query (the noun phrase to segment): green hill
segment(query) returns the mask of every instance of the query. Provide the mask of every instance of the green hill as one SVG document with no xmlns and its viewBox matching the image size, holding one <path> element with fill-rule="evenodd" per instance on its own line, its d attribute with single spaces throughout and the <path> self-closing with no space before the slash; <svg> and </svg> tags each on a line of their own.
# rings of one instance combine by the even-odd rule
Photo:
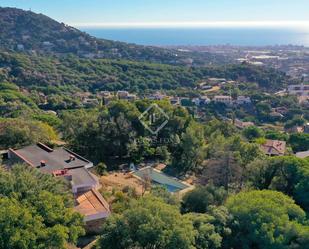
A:
<svg viewBox="0 0 309 249">
<path fill-rule="evenodd" d="M 128 90 L 138 92 L 142 92 L 147 89 L 175 89 L 178 87 L 195 88 L 198 82 L 210 77 L 223 77 L 227 79 L 234 80 L 242 78 L 249 82 L 256 82 L 260 87 L 270 91 L 280 89 L 286 84 L 289 79 L 285 74 L 275 70 L 251 65 L 232 65 L 223 67 L 219 66 L 215 67 L 195 67 L 191 68 L 185 67 L 124 60 L 96 59 L 88 59 L 82 58 L 72 55 L 59 57 L 51 55 L 37 55 L 13 52 L 0 52 L 0 80 L 11 82 L 27 88 L 40 88 L 45 90 L 54 91 L 73 91 L 77 88 L 85 90 L 95 91 L 100 90 Z"/>
<path fill-rule="evenodd" d="M 42 14 L 37 14 L 33 12 L 14 8 L 0 8 L 0 49 L 5 50 L 10 50 L 35 53 L 53 53 L 59 55 L 71 53 L 86 58 L 98 58 L 121 59 L 144 61 L 171 64 L 187 64 L 192 58 L 196 64 L 203 64 L 209 61 L 214 62 L 218 59 L 205 52 L 202 56 L 197 53 L 187 53 L 174 50 L 125 43 L 95 38 L 77 29 L 56 21 Z"/>
</svg>

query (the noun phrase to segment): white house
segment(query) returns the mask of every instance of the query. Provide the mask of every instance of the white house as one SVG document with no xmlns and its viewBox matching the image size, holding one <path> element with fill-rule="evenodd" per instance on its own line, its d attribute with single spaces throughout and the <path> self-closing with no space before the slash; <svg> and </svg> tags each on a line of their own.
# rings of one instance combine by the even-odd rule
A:
<svg viewBox="0 0 309 249">
<path fill-rule="evenodd" d="M 223 103 L 227 105 L 229 105 L 233 103 L 232 97 L 231 96 L 217 95 L 219 96 L 215 96 L 213 100 L 215 101 L 213 102 L 219 103 Z"/>
<path fill-rule="evenodd" d="M 289 85 L 287 90 L 289 94 L 291 94 L 301 96 L 309 96 L 309 84 L 302 84 L 298 85 Z"/>
<path fill-rule="evenodd" d="M 238 96 L 236 101 L 234 102 L 238 105 L 249 104 L 251 104 L 251 99 L 250 97 L 242 96 Z"/>
</svg>

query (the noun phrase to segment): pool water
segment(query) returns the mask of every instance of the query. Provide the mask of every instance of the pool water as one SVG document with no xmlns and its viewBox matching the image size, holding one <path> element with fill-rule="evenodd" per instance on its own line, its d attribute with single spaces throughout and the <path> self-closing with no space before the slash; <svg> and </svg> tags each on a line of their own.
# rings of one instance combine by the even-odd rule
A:
<svg viewBox="0 0 309 249">
<path fill-rule="evenodd" d="M 182 190 L 188 188 L 188 186 L 173 178 L 168 176 L 163 173 L 157 171 L 150 167 L 146 167 L 146 168 L 141 169 L 133 173 L 136 177 L 137 176 L 142 179 L 149 178 L 150 178 L 153 183 L 160 185 L 164 187 L 170 192 L 177 192 Z"/>
</svg>

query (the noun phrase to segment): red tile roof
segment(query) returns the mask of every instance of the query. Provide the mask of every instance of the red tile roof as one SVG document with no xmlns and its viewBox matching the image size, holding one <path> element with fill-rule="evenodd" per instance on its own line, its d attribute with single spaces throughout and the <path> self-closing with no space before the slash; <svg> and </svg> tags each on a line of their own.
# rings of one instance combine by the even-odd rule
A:
<svg viewBox="0 0 309 249">
<path fill-rule="evenodd" d="M 275 140 L 267 140 L 262 146 L 261 144 L 261 148 L 264 153 L 268 155 L 284 155 L 284 154 L 286 150 L 286 143 L 285 141 Z"/>
</svg>

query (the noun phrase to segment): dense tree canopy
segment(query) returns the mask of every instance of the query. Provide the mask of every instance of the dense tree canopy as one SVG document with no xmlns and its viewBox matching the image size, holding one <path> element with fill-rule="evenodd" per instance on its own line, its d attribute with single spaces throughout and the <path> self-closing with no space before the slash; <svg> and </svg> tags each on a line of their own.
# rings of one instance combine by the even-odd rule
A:
<svg viewBox="0 0 309 249">
<path fill-rule="evenodd" d="M 289 139 L 289 143 L 290 143 L 292 148 L 294 152 L 306 151 L 309 150 L 309 134 L 305 134 L 306 133 L 302 134 L 291 134 L 290 138 Z"/>
<path fill-rule="evenodd" d="M 212 205 L 214 205 L 218 206 L 223 204 L 227 195 L 226 191 L 222 188 L 216 188 L 216 187 L 212 185 L 208 185 L 204 187 L 200 186 L 184 195 L 182 200 L 182 204 L 181 208 L 183 212 L 206 213 Z"/>
<path fill-rule="evenodd" d="M 176 205 L 171 202 L 171 197 L 167 197 L 168 193 L 162 194 L 162 190 L 158 193 L 157 189 L 153 194 L 160 197 L 148 196 L 135 200 L 131 200 L 126 208 L 119 214 L 113 214 L 104 225 L 102 234 L 98 244 L 99 248 L 104 248 L 119 249 L 124 248 L 128 249 L 132 248 L 157 248 L 172 249 L 176 248 L 205 249 L 219 249 L 223 244 L 223 237 L 228 236 L 231 232 L 228 226 L 231 218 L 226 208 L 222 206 L 218 207 L 213 206 L 209 208 L 207 213 L 203 214 L 189 213 L 181 215 Z"/>
<path fill-rule="evenodd" d="M 0 167 L 0 249 L 27 249 L 31 248 L 36 249 L 50 248 L 53 249 L 65 249 L 68 242 L 76 243 L 78 237 L 84 233 L 83 222 L 81 215 L 73 211 L 73 200 L 68 187 L 64 182 L 48 175 L 44 175 L 35 169 L 32 169 L 24 165 L 15 165 L 10 172 Z"/>
<path fill-rule="evenodd" d="M 113 213 L 104 224 L 97 243 L 97 249 L 306 249 L 309 243 L 309 223 L 305 212 L 309 213 L 309 161 L 296 158 L 290 154 L 309 149 L 309 134 L 292 134 L 296 126 L 303 126 L 309 119 L 309 110 L 305 104 L 300 105 L 297 96 L 273 94 L 296 81 L 284 73 L 271 68 L 244 63 L 235 65 L 216 65 L 212 62 L 225 62 L 225 55 L 210 56 L 206 51 L 202 53 L 136 45 L 97 39 L 70 27 L 29 11 L 0 7 L 0 48 L 5 49 L 0 51 L 0 149 L 17 148 L 38 142 L 49 143 L 59 138 L 65 141 L 68 147 L 97 164 L 96 171 L 99 175 L 107 174 L 109 170 L 128 169 L 123 165 L 164 162 L 168 165 L 163 172 L 191 182 L 197 187 L 184 195 L 170 194 L 164 187 L 152 186 L 150 178 L 142 182 L 142 198 L 132 186 L 125 186 L 122 190 L 104 187 L 102 191 L 109 199 Z M 74 211 L 72 193 L 63 181 L 22 165 L 11 168 L 0 168 L 0 249 L 65 249 L 68 243 L 75 243 L 84 233 L 82 216 Z M 159 106 L 166 114 L 169 122 L 155 135 L 151 134 L 138 119 L 153 103 Z M 259 146 L 267 138 L 287 141 L 287 156 L 270 158 L 264 155 Z M 240 96 L 250 97 L 251 103 L 229 105 L 212 101 L 208 103 L 194 103 L 192 99 L 206 97 L 212 99 L 216 95 L 230 95 L 234 101 Z M 125 90 L 137 95 L 138 101 L 121 101 L 116 95 L 118 90 Z M 158 91 L 167 95 L 164 100 L 152 101 L 149 95 Z M 255 126 L 242 129 L 236 125 L 236 120 L 254 122 Z M 145 120 L 149 125 L 160 125 L 164 118 Z M 180 105 L 172 105 L 170 100 L 174 97 L 179 97 Z M 224 83 L 210 80 L 214 77 L 225 78 Z M 103 91 L 109 91 L 110 98 L 103 98 Z"/>
<path fill-rule="evenodd" d="M 248 165 L 248 179 L 252 185 L 256 188 L 261 189 L 271 189 L 275 190 L 280 191 L 290 196 L 292 196 L 301 207 L 308 212 L 309 208 L 309 196 L 308 192 L 309 186 L 308 184 L 309 180 L 309 161 L 289 156 L 284 157 L 266 158 L 263 160 L 257 160 Z"/>
<path fill-rule="evenodd" d="M 181 215 L 177 209 L 170 205 L 166 204 L 159 199 L 147 197 L 131 203 L 131 207 L 120 215 L 114 215 L 110 218 L 107 221 L 103 228 L 103 234 L 99 242 L 99 248 L 110 249 L 151 248 L 167 248 L 165 249 L 181 248 L 186 249 L 193 248 L 195 233 L 190 219 Z"/>
<path fill-rule="evenodd" d="M 3 79 L 20 85 L 39 89 L 46 93 L 56 92 L 60 93 L 65 91 L 69 92 L 77 88 L 91 90 L 121 90 L 125 89 L 129 90 L 142 92 L 148 89 L 164 89 L 169 90 L 181 87 L 194 88 L 198 82 L 208 77 L 223 77 L 232 80 L 237 80 L 240 78 L 246 78 L 248 82 L 256 82 L 261 88 L 276 89 L 283 87 L 289 78 L 283 73 L 270 68 L 258 67 L 249 64 L 239 65 L 231 65 L 224 67 L 217 66 L 197 67 L 191 68 L 161 64 L 154 64 L 147 62 L 137 62 L 125 60 L 91 59 L 83 59 L 72 55 L 60 57 L 35 55 L 20 53 L 12 53 L 0 52 L 0 66 L 4 68 L 9 68 L 12 70 L 4 70 L 0 75 Z"/>
<path fill-rule="evenodd" d="M 39 121 L 26 120 L 16 119 L 0 119 L 0 149 L 6 149 L 11 147 L 16 148 L 28 145 L 39 142 L 48 143 L 52 141 L 52 140 L 56 140 L 58 136 L 53 128 L 47 124 Z"/>
<path fill-rule="evenodd" d="M 309 231 L 309 226 L 305 224 L 306 214 L 300 207 L 296 205 L 292 199 L 279 192 L 265 190 L 263 191 L 259 191 L 243 192 L 231 197 L 227 201 L 227 205 L 228 209 L 235 219 L 232 226 L 232 233 L 229 239 L 230 246 L 234 248 L 245 249 L 253 248 L 262 249 L 283 248 L 281 249 L 294 248 L 304 248 L 308 245 Z"/>
</svg>

